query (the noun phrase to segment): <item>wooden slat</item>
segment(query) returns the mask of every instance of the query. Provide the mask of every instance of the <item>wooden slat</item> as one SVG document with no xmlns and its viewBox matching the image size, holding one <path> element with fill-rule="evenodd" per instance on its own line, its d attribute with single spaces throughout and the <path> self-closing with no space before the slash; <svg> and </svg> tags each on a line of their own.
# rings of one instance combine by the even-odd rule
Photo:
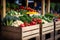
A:
<svg viewBox="0 0 60 40">
<path fill-rule="evenodd" d="M 56 25 L 56 28 L 59 28 L 60 26 L 60 25 Z"/>
<path fill-rule="evenodd" d="M 53 26 L 53 22 L 51 23 L 46 23 L 42 25 L 43 27 L 44 29 L 44 27 Z"/>
<path fill-rule="evenodd" d="M 56 24 L 60 24 L 60 21 L 57 21 Z"/>
<path fill-rule="evenodd" d="M 60 30 L 60 28 L 56 28 L 56 30 Z"/>
<path fill-rule="evenodd" d="M 60 30 L 60 21 L 57 21 L 56 24 L 56 30 Z"/>
<path fill-rule="evenodd" d="M 40 36 L 39 32 L 40 33 L 39 29 L 40 31 L 39 26 L 40 28 L 40 24 L 38 24 L 36 25 L 30 26 L 21 28 L 22 30 L 22 40 L 33 38 L 33 37 Z"/>
<path fill-rule="evenodd" d="M 53 30 L 49 30 L 51 31 L 43 32 L 42 33 L 44 36 L 45 34 L 53 32 Z"/>
<path fill-rule="evenodd" d="M 38 24 L 36 25 L 25 27 L 22 28 L 22 32 L 32 30 L 39 28 L 40 25 Z"/>
<path fill-rule="evenodd" d="M 39 33 L 39 29 L 38 29 L 36 30 L 35 30 L 23 33 L 22 34 L 23 37 L 26 36 L 37 33 Z"/>
<path fill-rule="evenodd" d="M 42 28 L 42 31 L 44 31 L 52 29 L 54 30 L 54 26 L 50 26 L 52 27 Z"/>
<path fill-rule="evenodd" d="M 24 37 L 23 40 L 26 39 L 35 38 L 33 37 L 39 36 L 39 34 L 35 34 L 27 37 Z"/>
</svg>

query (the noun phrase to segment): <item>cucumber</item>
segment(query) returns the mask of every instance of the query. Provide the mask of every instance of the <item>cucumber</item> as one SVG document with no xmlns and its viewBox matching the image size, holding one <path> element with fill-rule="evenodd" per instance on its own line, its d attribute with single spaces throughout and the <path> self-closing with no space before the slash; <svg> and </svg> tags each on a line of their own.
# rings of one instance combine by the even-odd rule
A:
<svg viewBox="0 0 60 40">
<path fill-rule="evenodd" d="M 22 22 L 26 22 L 24 21 L 28 22 L 23 16 L 21 16 L 19 17 Z"/>
<path fill-rule="evenodd" d="M 31 19 L 27 14 L 24 14 L 23 17 L 26 18 L 27 21 L 30 22 L 31 22 L 32 17 Z"/>
<path fill-rule="evenodd" d="M 48 22 L 50 22 L 52 21 L 44 16 L 43 19 Z"/>
</svg>

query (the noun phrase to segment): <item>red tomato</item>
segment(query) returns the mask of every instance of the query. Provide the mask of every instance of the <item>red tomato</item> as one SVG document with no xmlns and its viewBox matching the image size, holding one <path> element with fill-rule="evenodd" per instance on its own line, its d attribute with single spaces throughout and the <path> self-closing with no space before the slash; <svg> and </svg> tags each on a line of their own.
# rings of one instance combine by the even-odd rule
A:
<svg viewBox="0 0 60 40">
<path fill-rule="evenodd" d="M 37 21 L 38 24 L 42 23 L 42 20 L 38 18 Z"/>
<path fill-rule="evenodd" d="M 21 24 L 20 27 L 25 27 L 25 25 L 23 24 Z"/>
<path fill-rule="evenodd" d="M 24 22 L 25 26 L 29 26 L 31 25 L 27 22 Z"/>
<path fill-rule="evenodd" d="M 43 22 L 41 21 L 37 21 L 38 24 L 41 24 Z"/>
<path fill-rule="evenodd" d="M 20 6 L 20 9 L 24 9 L 24 6 Z"/>
<path fill-rule="evenodd" d="M 36 22 L 38 20 L 35 18 L 33 18 L 32 21 Z"/>
<path fill-rule="evenodd" d="M 36 22 L 33 21 L 29 24 L 32 25 L 36 25 Z"/>
<path fill-rule="evenodd" d="M 37 18 L 37 21 L 41 21 L 41 19 L 39 18 Z"/>
<path fill-rule="evenodd" d="M 27 25 L 30 26 L 30 24 Z"/>
<path fill-rule="evenodd" d="M 26 10 L 28 10 L 28 11 L 32 9 L 29 7 L 27 7 Z"/>
<path fill-rule="evenodd" d="M 25 26 L 27 26 L 29 24 L 26 22 L 24 22 Z"/>
</svg>

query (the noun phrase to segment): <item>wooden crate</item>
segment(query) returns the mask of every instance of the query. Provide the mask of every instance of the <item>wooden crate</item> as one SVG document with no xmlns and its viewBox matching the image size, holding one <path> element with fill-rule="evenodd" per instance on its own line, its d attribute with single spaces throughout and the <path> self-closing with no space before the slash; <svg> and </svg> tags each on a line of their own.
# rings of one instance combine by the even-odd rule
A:
<svg viewBox="0 0 60 40">
<path fill-rule="evenodd" d="M 57 35 L 55 36 L 60 35 L 60 30 L 55 30 L 55 35 Z"/>
<path fill-rule="evenodd" d="M 22 38 L 23 40 L 32 38 L 40 35 L 40 30 L 39 32 L 40 28 L 39 30 L 40 26 L 39 23 L 38 25 L 28 26 L 30 27 L 25 27 L 21 29 L 22 33 L 20 34 L 22 34 Z"/>
<path fill-rule="evenodd" d="M 18 27 L 19 28 L 9 26 L 5 26 L 1 28 L 1 34 L 2 40 L 20 40 L 20 28 Z"/>
<path fill-rule="evenodd" d="M 58 38 L 60 38 L 60 21 L 55 21 L 55 25 L 54 26 L 55 26 L 55 40 L 58 40 Z M 60 39 L 59 40 L 60 40 Z"/>
<path fill-rule="evenodd" d="M 60 21 L 56 21 L 55 23 L 56 27 L 56 30 L 60 30 Z"/>
<path fill-rule="evenodd" d="M 46 34 L 51 32 L 54 31 L 54 26 L 53 22 L 51 23 L 46 23 L 42 25 L 42 34 Z"/>
<path fill-rule="evenodd" d="M 55 40 L 59 40 L 57 39 L 60 38 L 60 30 L 56 30 L 55 33 Z"/>
<path fill-rule="evenodd" d="M 2 32 L 1 30 L 2 36 L 2 38 L 5 38 L 9 40 L 25 40 L 35 37 L 39 36 L 40 38 L 40 30 L 39 32 L 40 28 L 40 25 L 38 24 L 36 25 L 30 26 L 21 28 L 20 26 L 19 28 L 13 27 L 8 27 L 10 26 L 6 27 L 2 27 Z"/>
<path fill-rule="evenodd" d="M 52 30 L 52 32 L 45 34 L 42 35 L 42 40 L 54 40 L 54 32 Z"/>
</svg>

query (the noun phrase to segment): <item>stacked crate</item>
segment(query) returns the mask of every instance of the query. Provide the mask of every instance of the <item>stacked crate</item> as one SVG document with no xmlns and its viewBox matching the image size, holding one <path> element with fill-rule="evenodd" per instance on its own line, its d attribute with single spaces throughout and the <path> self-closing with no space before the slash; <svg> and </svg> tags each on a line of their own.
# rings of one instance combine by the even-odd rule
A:
<svg viewBox="0 0 60 40">
<path fill-rule="evenodd" d="M 40 25 L 38 24 L 36 25 L 31 26 L 20 28 L 22 27 L 17 28 L 13 27 L 2 27 L 2 33 L 1 31 L 2 35 L 2 38 L 6 38 L 6 40 L 28 40 L 32 38 L 36 37 L 36 40 L 40 40 Z"/>
<path fill-rule="evenodd" d="M 53 22 L 49 23 L 46 23 L 42 25 L 42 40 L 53 40 L 54 38 L 54 27 Z"/>
<path fill-rule="evenodd" d="M 60 40 L 60 21 L 55 21 L 55 40 Z"/>
</svg>

